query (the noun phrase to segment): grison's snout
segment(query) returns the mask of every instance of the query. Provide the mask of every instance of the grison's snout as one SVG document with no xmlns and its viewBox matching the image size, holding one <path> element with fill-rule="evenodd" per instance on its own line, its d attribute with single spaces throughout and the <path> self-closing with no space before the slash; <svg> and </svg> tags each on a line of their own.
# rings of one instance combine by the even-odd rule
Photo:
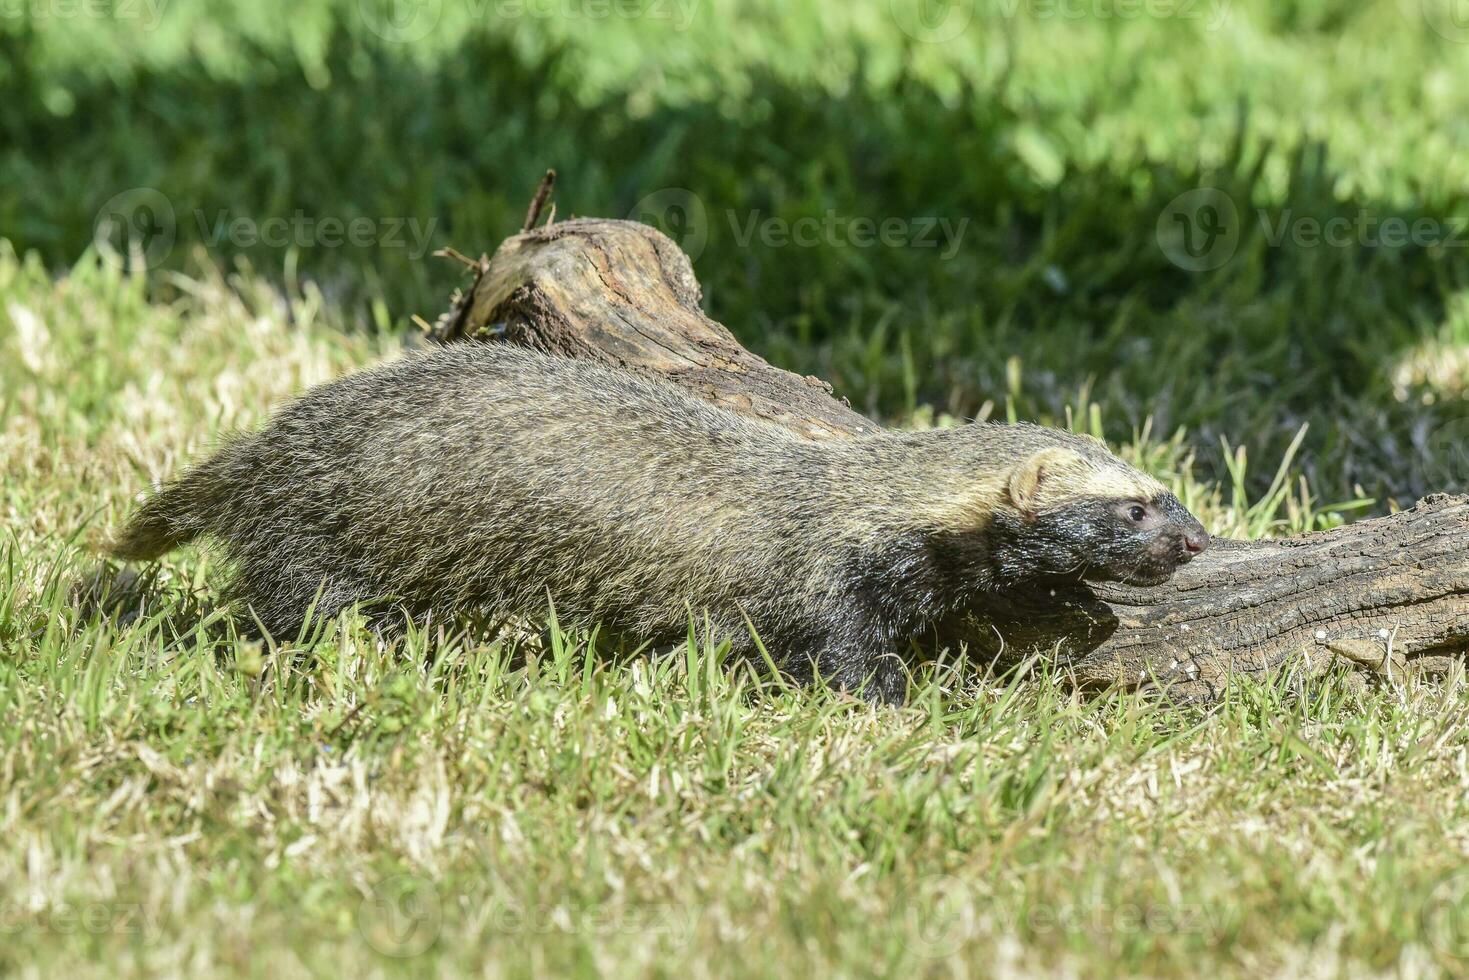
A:
<svg viewBox="0 0 1469 980">
<path fill-rule="evenodd" d="M 1177 538 L 1176 558 L 1180 565 L 1188 562 L 1207 549 L 1210 537 L 1204 527 L 1195 519 L 1190 518 L 1190 524 L 1181 530 Z"/>
<path fill-rule="evenodd" d="M 1201 524 L 1190 514 L 1180 519 L 1176 519 L 1167 526 L 1160 528 L 1148 549 L 1149 563 L 1159 575 L 1166 577 L 1207 549 L 1211 538 Z"/>
<path fill-rule="evenodd" d="M 1211 539 L 1203 524 L 1174 497 L 1170 493 L 1164 499 L 1162 508 L 1166 517 L 1159 531 L 1158 540 L 1154 543 L 1162 553 L 1158 557 L 1171 563 L 1174 568 L 1181 567 L 1206 550 Z"/>
</svg>

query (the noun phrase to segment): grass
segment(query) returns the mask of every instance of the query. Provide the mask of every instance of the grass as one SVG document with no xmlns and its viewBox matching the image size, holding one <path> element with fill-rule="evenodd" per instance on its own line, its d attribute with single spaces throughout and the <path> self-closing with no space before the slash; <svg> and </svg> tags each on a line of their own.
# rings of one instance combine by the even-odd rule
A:
<svg viewBox="0 0 1469 980">
<path fill-rule="evenodd" d="M 250 426 L 299 388 L 392 353 L 395 340 L 346 331 L 307 290 L 287 295 L 249 273 L 174 281 L 179 300 L 152 302 L 146 281 L 88 262 L 64 276 L 0 252 L 1 467 L 7 529 L 0 561 L 0 969 L 46 973 L 620 973 L 769 974 L 798 969 L 878 976 L 984 968 L 1002 972 L 1164 975 L 1463 970 L 1469 688 L 1461 675 L 1442 684 L 1361 691 L 1333 677 L 1294 697 L 1291 682 L 1241 685 L 1207 713 L 1122 696 L 1083 701 L 1038 663 L 1022 676 L 994 677 L 975 664 L 938 664 L 917 678 L 912 706 L 899 712 L 771 684 L 694 640 L 682 657 L 619 664 L 591 655 L 585 638 L 556 633 L 547 647 L 419 634 L 386 651 L 351 616 L 280 646 L 241 641 L 208 605 L 215 578 L 204 554 L 186 550 L 159 569 L 155 600 L 135 622 L 104 619 L 76 605 L 70 589 L 92 569 L 85 543 L 118 520 L 145 479 L 171 472 L 227 429 Z M 1177 465 L 1181 446 L 1149 444 L 1129 451 L 1182 490 L 1215 531 L 1245 536 L 1339 521 L 1303 499 L 1283 468 L 1270 498 L 1193 483 Z"/>
<path fill-rule="evenodd" d="M 685 19 L 674 0 L 609 5 L 629 13 L 597 17 L 597 4 L 423 0 L 425 34 L 409 44 L 383 39 L 370 0 L 203 0 L 166 6 L 162 17 L 62 15 L 66 5 L 23 3 L 32 16 L 0 20 L 0 234 L 63 269 L 99 237 L 117 249 L 129 231 L 157 266 L 194 275 L 241 255 L 280 287 L 309 280 L 346 321 L 371 332 L 407 328 L 411 314 L 437 315 L 459 274 L 453 263 L 423 258 L 428 247 L 490 248 L 517 225 L 542 170 L 560 168 L 559 214 L 640 215 L 694 243 L 711 313 L 762 354 L 831 380 L 861 409 L 898 419 L 927 404 L 968 415 L 1005 396 L 1008 361 L 1023 360 L 1020 415 L 1055 419 L 1085 385 L 1114 441 L 1130 441 L 1148 418 L 1161 436 L 1185 428 L 1204 476 L 1226 480 L 1222 438 L 1276 458 L 1309 421 L 1300 470 L 1335 496 L 1403 502 L 1469 478 L 1462 452 L 1445 452 L 1469 427 L 1462 391 L 1469 332 L 1466 311 L 1463 49 L 1441 3 L 1233 0 L 1217 18 L 1181 0 L 1177 16 L 1074 17 L 1041 0 L 963 0 L 969 29 L 946 43 L 925 43 L 918 0 L 844 4 L 699 0 Z M 1218 268 L 1190 272 L 1169 260 L 1183 244 L 1170 203 L 1199 188 L 1218 188 L 1230 203 Z M 894 245 L 872 244 L 854 228 L 896 221 Z M 799 237 L 776 232 L 831 215 L 833 231 Z M 1381 233 L 1391 219 L 1425 229 L 1416 239 Z M 1323 238 L 1320 228 L 1336 219 L 1347 231 Z"/>
<path fill-rule="evenodd" d="M 676 234 L 696 258 L 709 312 L 774 361 L 829 378 L 859 408 L 896 424 L 926 425 L 944 414 L 1031 418 L 1095 432 L 1174 487 L 1217 535 L 1259 537 L 1330 526 L 1469 479 L 1469 271 L 1456 238 L 1466 199 L 1463 54 L 1448 4 L 1235 0 L 1222 16 L 1061 17 L 1052 4 L 959 4 L 973 19 L 954 39 L 931 44 L 917 4 L 651 3 L 636 16 L 429 0 L 440 17 L 409 44 L 383 39 L 371 3 L 197 0 L 160 9 L 26 4 L 0 14 L 0 970 L 28 974 L 668 974 L 1461 975 L 1469 968 L 1469 692 L 1464 677 L 1363 690 L 1342 677 L 1241 682 L 1213 709 L 1179 709 L 1132 697 L 1077 698 L 1043 660 L 1005 677 L 970 662 L 926 667 L 901 712 L 774 685 L 698 642 L 660 662 L 602 660 L 582 635 L 493 644 L 429 634 L 384 651 L 349 617 L 274 647 L 241 641 L 211 606 L 219 571 L 190 549 L 157 568 L 152 600 L 135 619 L 101 619 L 71 595 L 92 570 L 89 541 L 121 520 L 135 493 L 308 386 L 396 353 L 411 313 L 434 316 L 457 279 L 426 247 L 490 248 L 516 226 L 541 170 L 560 168 L 559 213 L 638 214 Z M 1193 272 L 1182 234 L 1203 231 L 1204 212 L 1170 203 L 1204 187 L 1222 191 L 1224 246 Z M 895 241 L 863 245 L 862 222 L 897 221 Z M 1405 244 L 1383 234 L 1391 218 L 1429 233 Z"/>
</svg>

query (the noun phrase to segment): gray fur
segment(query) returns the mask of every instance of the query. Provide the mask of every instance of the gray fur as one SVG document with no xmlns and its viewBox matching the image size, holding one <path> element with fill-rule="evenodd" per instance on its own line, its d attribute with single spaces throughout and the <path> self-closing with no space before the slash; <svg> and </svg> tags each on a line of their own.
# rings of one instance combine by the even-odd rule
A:
<svg viewBox="0 0 1469 980">
<path fill-rule="evenodd" d="M 902 700 L 904 681 L 896 655 L 906 642 L 983 590 L 1049 576 L 1156 579 L 1183 561 L 1176 535 L 1200 527 L 1181 507 L 1144 540 L 1121 540 L 1087 483 L 1136 487 L 1139 500 L 1172 499 L 1156 483 L 1122 463 L 1095 440 L 1029 425 L 977 425 L 816 443 L 708 404 L 678 388 L 615 369 L 499 345 L 462 344 L 410 356 L 315 389 L 280 413 L 262 432 L 240 438 L 147 502 L 113 549 L 120 558 L 148 559 L 200 535 L 223 541 L 235 569 L 230 590 L 274 636 L 295 633 L 313 603 L 321 616 L 364 602 L 416 617 L 476 612 L 490 617 L 543 615 L 551 599 L 563 623 L 599 623 L 630 641 L 673 642 L 704 614 L 743 651 L 751 648 L 746 616 L 782 667 L 809 678 L 812 665 L 832 682 L 888 700 Z M 1005 495 L 1007 473 L 1033 453 L 1054 446 L 1073 450 L 1086 466 L 1060 480 L 1038 514 L 1012 507 Z"/>
</svg>

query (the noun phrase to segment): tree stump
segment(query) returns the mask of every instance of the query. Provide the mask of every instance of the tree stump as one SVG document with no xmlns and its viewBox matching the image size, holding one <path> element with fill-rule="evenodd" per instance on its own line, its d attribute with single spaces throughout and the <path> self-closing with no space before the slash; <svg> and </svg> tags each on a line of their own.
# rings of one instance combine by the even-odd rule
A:
<svg viewBox="0 0 1469 980">
<path fill-rule="evenodd" d="M 1314 673 L 1338 663 L 1383 676 L 1448 670 L 1469 643 L 1469 498 L 1437 495 L 1404 512 L 1291 539 L 1248 542 L 1219 541 L 1165 585 L 1150 587 L 1102 584 L 1043 586 L 985 597 L 983 605 L 941 626 L 935 641 L 1011 662 L 1036 651 L 1051 654 L 1082 687 L 1166 687 L 1175 698 L 1208 700 L 1233 673 L 1259 674 L 1292 666 Z M 506 240 L 491 257 L 469 262 L 474 280 L 430 330 L 431 339 L 445 343 L 470 338 L 515 343 L 566 356 L 595 359 L 670 381 L 730 410 L 781 424 L 811 439 L 853 438 L 879 429 L 833 395 L 828 384 L 779 369 L 742 347 L 728 329 L 707 317 L 700 308 L 700 289 L 687 256 L 658 230 L 628 220 L 576 219 L 522 232 Z M 526 227 L 534 224 L 539 211 L 534 205 Z"/>
</svg>

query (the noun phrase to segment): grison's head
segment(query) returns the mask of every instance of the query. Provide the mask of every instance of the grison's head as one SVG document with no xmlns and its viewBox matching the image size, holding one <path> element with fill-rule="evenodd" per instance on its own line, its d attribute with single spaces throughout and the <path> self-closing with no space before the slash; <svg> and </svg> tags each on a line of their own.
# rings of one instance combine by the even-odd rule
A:
<svg viewBox="0 0 1469 980">
<path fill-rule="evenodd" d="M 1005 491 L 1009 506 L 1000 510 L 991 526 L 993 554 L 1001 578 L 1074 577 L 1096 581 L 1115 581 L 1143 585 L 1162 583 L 1208 546 L 1209 536 L 1200 522 L 1161 484 L 1118 459 L 1098 443 L 1094 452 L 1061 446 L 1040 449 L 1015 466 L 1008 474 Z"/>
</svg>

